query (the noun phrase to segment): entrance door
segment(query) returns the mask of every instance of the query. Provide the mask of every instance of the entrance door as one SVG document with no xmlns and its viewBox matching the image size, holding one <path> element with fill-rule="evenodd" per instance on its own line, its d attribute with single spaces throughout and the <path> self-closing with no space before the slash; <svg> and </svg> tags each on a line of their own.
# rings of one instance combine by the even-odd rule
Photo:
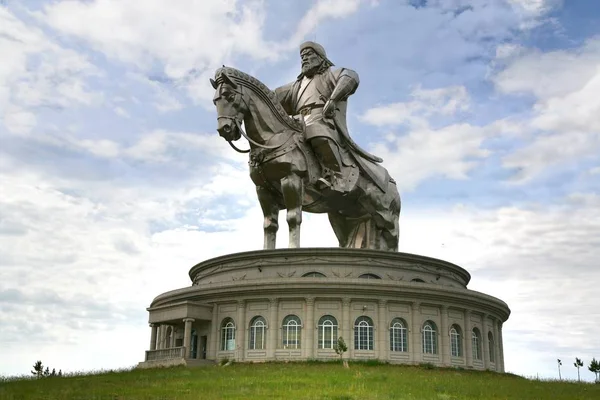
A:
<svg viewBox="0 0 600 400">
<path fill-rule="evenodd" d="M 202 359 L 206 359 L 207 347 L 207 336 L 201 336 L 200 339 L 201 357 Z"/>
<path fill-rule="evenodd" d="M 192 332 L 190 347 L 191 345 L 190 354 L 190 358 L 194 359 L 197 357 L 198 345 L 198 337 L 195 331 Z"/>
</svg>

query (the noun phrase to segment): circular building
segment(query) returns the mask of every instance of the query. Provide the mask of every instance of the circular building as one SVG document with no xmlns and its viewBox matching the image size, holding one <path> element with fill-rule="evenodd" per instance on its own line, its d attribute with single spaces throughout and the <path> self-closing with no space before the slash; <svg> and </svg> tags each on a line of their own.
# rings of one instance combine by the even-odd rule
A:
<svg viewBox="0 0 600 400">
<path fill-rule="evenodd" d="M 439 366 L 451 366 L 504 372 L 502 325 L 509 317 L 510 310 L 504 302 L 491 296 L 467 289 L 471 275 L 464 269 L 449 262 L 413 254 L 357 249 L 331 248 L 301 248 L 297 249 L 263 250 L 232 254 L 203 261 L 190 269 L 191 286 L 163 293 L 155 298 L 148 309 L 151 332 L 150 348 L 140 367 L 183 364 L 193 365 L 229 359 L 239 362 L 257 362 L 273 360 L 287 360 L 330 359 L 338 356 L 333 349 L 339 337 L 343 338 L 349 348 L 344 357 L 351 360 L 379 360 L 385 362 L 411 364 L 429 363 Z"/>
</svg>

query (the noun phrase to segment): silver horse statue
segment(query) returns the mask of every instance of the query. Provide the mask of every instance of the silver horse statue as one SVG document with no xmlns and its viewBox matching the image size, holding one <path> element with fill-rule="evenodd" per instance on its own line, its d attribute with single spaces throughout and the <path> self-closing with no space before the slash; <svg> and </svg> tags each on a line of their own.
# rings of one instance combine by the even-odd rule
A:
<svg viewBox="0 0 600 400">
<path fill-rule="evenodd" d="M 387 178 L 382 185 L 376 185 L 362 169 L 354 166 L 346 174 L 348 191 L 342 195 L 320 188 L 316 179 L 321 175 L 320 164 L 304 136 L 304 122 L 288 116 L 277 99 L 277 95 L 254 77 L 230 67 L 218 68 L 211 83 L 216 92 L 213 99 L 218 115 L 218 132 L 238 152 L 250 153 L 249 165 L 251 178 L 256 187 L 257 194 L 264 217 L 264 249 L 275 249 L 279 211 L 286 208 L 289 231 L 289 248 L 300 248 L 300 230 L 302 219 L 302 211 L 313 213 L 327 213 L 340 247 L 347 248 L 362 248 L 397 252 L 399 237 L 399 217 L 401 206 L 400 198 L 395 182 L 383 167 L 374 163 L 370 165 L 372 177 L 374 171 Z M 241 150 L 232 144 L 243 135 L 250 144 L 250 150 Z"/>
</svg>

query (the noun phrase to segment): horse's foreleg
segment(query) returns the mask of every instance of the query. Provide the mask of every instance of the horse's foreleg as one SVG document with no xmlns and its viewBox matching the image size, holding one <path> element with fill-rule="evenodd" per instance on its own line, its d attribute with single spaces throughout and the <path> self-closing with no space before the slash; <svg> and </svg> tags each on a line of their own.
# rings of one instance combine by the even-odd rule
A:
<svg viewBox="0 0 600 400">
<path fill-rule="evenodd" d="M 271 192 L 267 189 L 258 185 L 256 189 L 259 201 L 264 217 L 264 222 L 263 226 L 264 234 L 264 249 L 275 249 L 276 245 L 276 235 L 278 228 L 279 207 L 276 200 Z"/>
<path fill-rule="evenodd" d="M 281 184 L 284 200 L 287 210 L 287 221 L 289 229 L 289 248 L 296 248 L 300 247 L 300 230 L 302 219 L 302 202 L 304 194 L 304 190 L 302 178 L 300 176 L 292 174 L 282 179 Z"/>
</svg>

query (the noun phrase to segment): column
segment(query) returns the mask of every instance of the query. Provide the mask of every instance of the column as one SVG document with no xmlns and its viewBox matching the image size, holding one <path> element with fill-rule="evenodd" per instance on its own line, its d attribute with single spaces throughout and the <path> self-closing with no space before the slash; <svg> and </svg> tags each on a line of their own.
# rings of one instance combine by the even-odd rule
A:
<svg viewBox="0 0 600 400">
<path fill-rule="evenodd" d="M 471 312 L 471 310 L 465 310 L 465 327 L 464 340 L 465 346 L 466 362 L 467 368 L 472 368 L 473 366 L 472 342 L 471 340 L 472 338 Z"/>
<path fill-rule="evenodd" d="M 157 325 L 152 323 L 148 325 L 151 327 L 151 334 L 150 345 L 149 350 L 151 351 L 156 349 L 157 333 Z"/>
<path fill-rule="evenodd" d="M 164 349 L 165 347 L 164 343 L 165 341 L 165 330 L 166 332 L 165 326 L 164 324 L 160 324 L 158 328 L 158 338 L 157 349 Z"/>
<path fill-rule="evenodd" d="M 503 342 L 503 338 L 502 331 L 503 323 L 500 321 L 498 321 L 498 343 L 500 356 L 499 360 L 500 364 L 500 370 L 501 372 L 505 372 L 504 363 Z"/>
<path fill-rule="evenodd" d="M 354 347 L 353 342 L 353 338 L 351 334 L 350 308 L 351 298 L 342 298 L 342 334 L 337 336 L 342 336 L 344 339 L 348 348 L 348 352 L 344 353 L 345 358 L 350 357 L 353 352 Z"/>
<path fill-rule="evenodd" d="M 216 357 L 218 349 L 219 326 L 218 325 L 218 305 L 215 303 L 213 306 L 210 333 L 208 348 L 207 355 L 207 359 L 211 359 L 216 360 Z"/>
<path fill-rule="evenodd" d="M 420 302 L 413 302 L 411 310 L 411 320 L 412 318 L 411 327 L 411 347 L 412 359 L 413 363 L 420 363 L 422 360 L 421 332 L 420 315 L 419 309 L 420 307 Z"/>
<path fill-rule="evenodd" d="M 378 321 L 375 327 L 376 333 L 377 341 L 375 345 L 375 349 L 378 353 L 378 358 L 381 360 L 387 360 L 389 352 L 389 347 L 385 345 L 387 344 L 386 335 L 389 331 L 388 332 L 387 313 L 387 300 L 379 300 L 378 305 Z"/>
<path fill-rule="evenodd" d="M 501 365 L 499 357 L 500 357 L 499 346 L 498 322 L 495 318 L 493 322 L 494 345 L 495 365 L 495 369 L 497 372 L 501 372 L 501 370 L 500 365 Z"/>
<path fill-rule="evenodd" d="M 195 320 L 191 318 L 184 318 L 183 321 L 185 325 L 184 328 L 184 339 L 183 343 L 185 347 L 185 351 L 184 356 L 186 359 L 190 358 L 191 350 L 191 336 L 192 324 Z"/>
<path fill-rule="evenodd" d="M 441 358 L 443 366 L 451 366 L 450 351 L 449 335 L 448 316 L 448 307 L 442 304 L 441 309 L 441 327 L 440 331 L 441 337 L 441 344 L 440 349 L 442 357 Z"/>
<path fill-rule="evenodd" d="M 245 340 L 246 327 L 245 314 L 245 310 L 246 304 L 244 300 L 240 300 L 237 304 L 237 310 L 236 333 L 236 340 L 237 360 L 241 361 L 246 357 L 244 357 L 246 345 Z"/>
<path fill-rule="evenodd" d="M 482 329 L 481 336 L 482 357 L 485 371 L 486 370 L 490 369 L 489 350 L 488 332 L 487 323 L 488 315 L 484 313 L 482 316 Z"/>
<path fill-rule="evenodd" d="M 315 334 L 314 307 L 315 301 L 314 297 L 308 297 L 305 299 L 306 305 L 306 312 L 304 321 L 304 325 L 302 330 L 302 334 L 305 338 L 303 341 L 301 337 L 301 345 L 304 349 L 305 358 L 310 359 L 314 357 L 314 350 L 315 344 L 314 340 Z"/>
<path fill-rule="evenodd" d="M 171 334 L 169 342 L 169 347 L 171 348 L 175 347 L 175 343 L 176 339 L 175 340 L 176 334 L 176 327 L 173 325 L 171 325 Z"/>
<path fill-rule="evenodd" d="M 278 298 L 270 298 L 269 313 L 268 329 L 267 342 L 267 359 L 275 359 L 275 350 L 277 347 L 277 334 L 280 324 L 278 320 Z"/>
</svg>

